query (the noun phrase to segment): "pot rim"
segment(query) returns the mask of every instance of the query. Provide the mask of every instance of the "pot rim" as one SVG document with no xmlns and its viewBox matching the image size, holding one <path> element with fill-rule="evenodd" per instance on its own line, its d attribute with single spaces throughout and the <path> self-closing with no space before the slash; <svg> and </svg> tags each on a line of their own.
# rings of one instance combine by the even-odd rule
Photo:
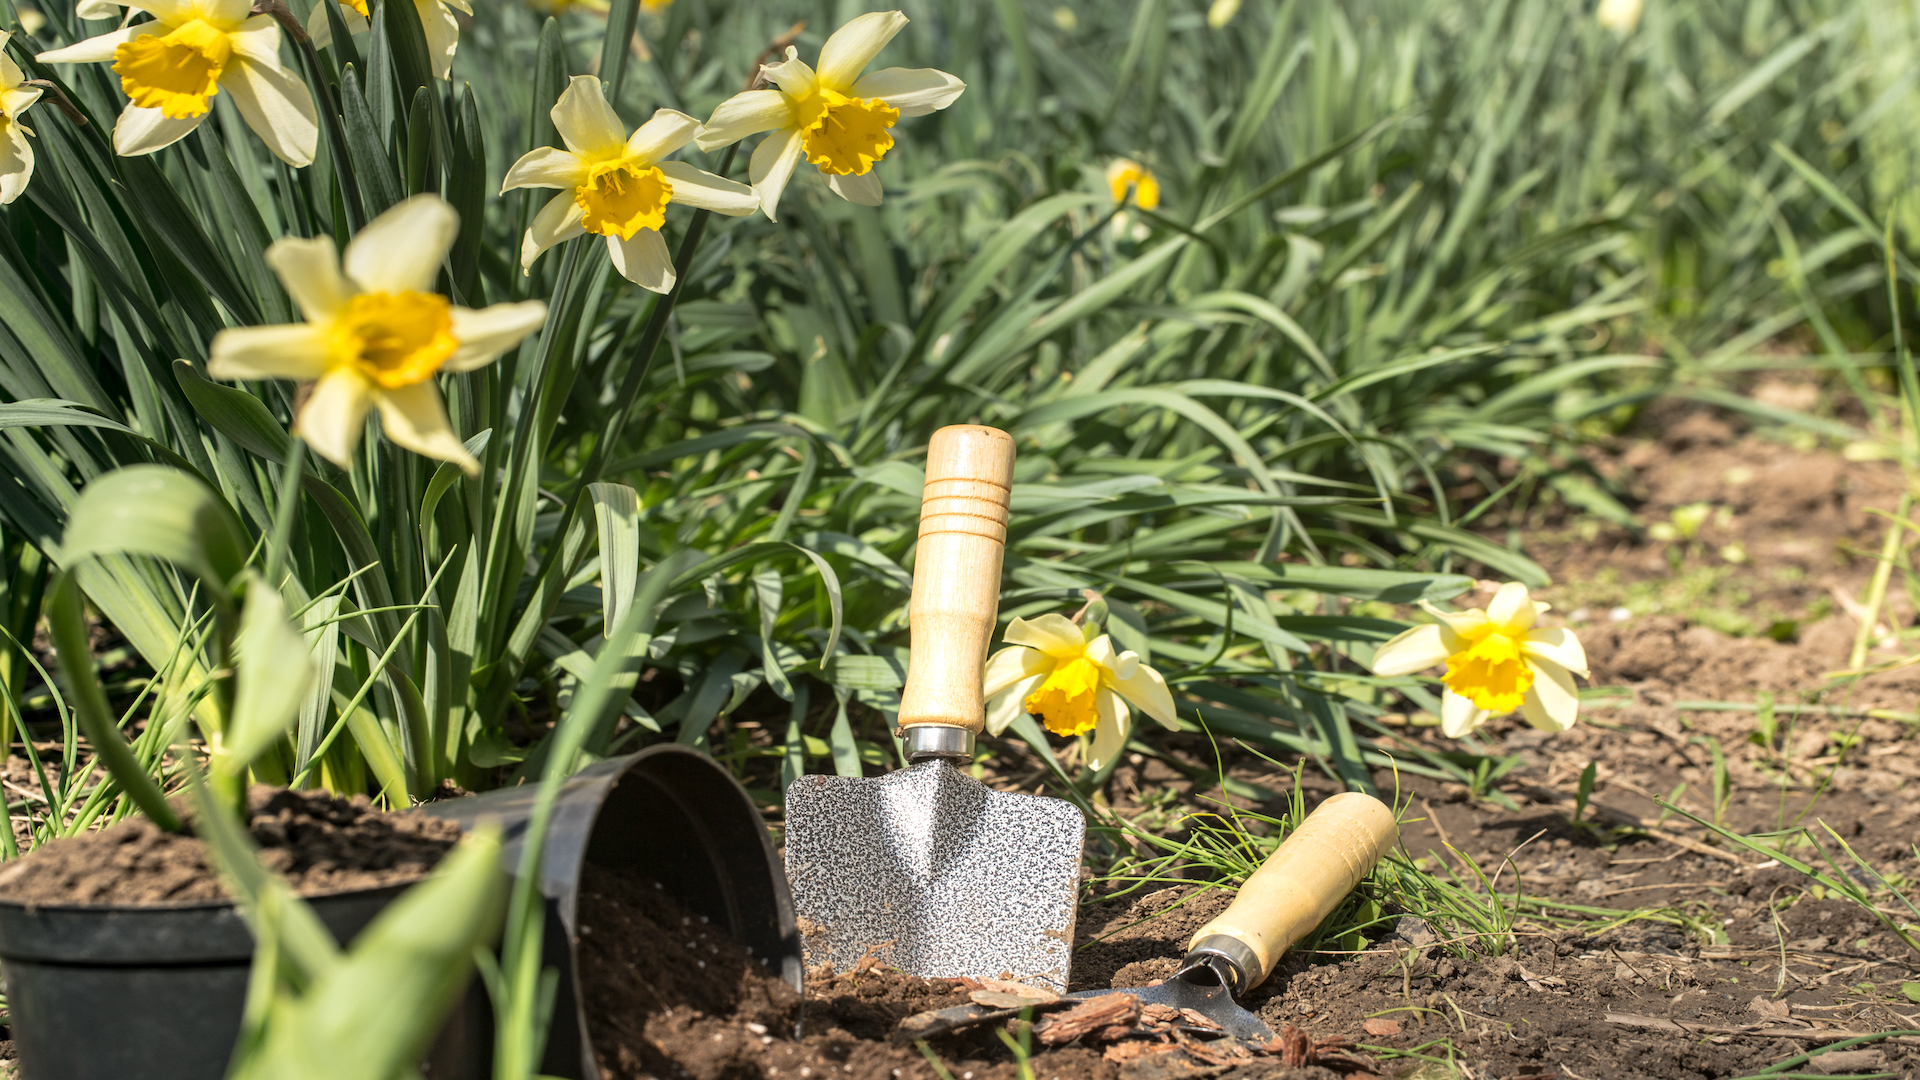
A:
<svg viewBox="0 0 1920 1080">
<path fill-rule="evenodd" d="M 207 912 L 229 909 L 238 911 L 239 905 L 233 900 L 148 904 L 82 904 L 29 902 L 0 896 L 0 908 L 31 915 L 43 912 L 56 912 L 67 914 L 113 913 L 118 914 Z M 430 877 L 430 873 L 418 877 L 376 886 L 316 893 L 295 893 L 300 900 L 312 902 L 376 894 L 386 890 L 402 891 Z"/>
</svg>

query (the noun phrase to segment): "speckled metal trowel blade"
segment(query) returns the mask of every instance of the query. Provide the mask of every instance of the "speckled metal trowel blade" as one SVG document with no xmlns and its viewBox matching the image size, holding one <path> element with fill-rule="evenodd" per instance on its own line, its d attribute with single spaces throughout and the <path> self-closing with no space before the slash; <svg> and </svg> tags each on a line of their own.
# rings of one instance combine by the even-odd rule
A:
<svg viewBox="0 0 1920 1080">
<path fill-rule="evenodd" d="M 1078 880 L 1084 841 L 1084 821 L 1077 807 L 1057 799 L 993 791 L 942 761 L 926 761 L 877 779 L 803 775 L 788 788 L 785 862 L 809 968 L 824 963 L 844 972 L 870 953 L 889 966 L 925 977 L 1003 977 L 1064 992 L 1068 982 Z"/>
</svg>

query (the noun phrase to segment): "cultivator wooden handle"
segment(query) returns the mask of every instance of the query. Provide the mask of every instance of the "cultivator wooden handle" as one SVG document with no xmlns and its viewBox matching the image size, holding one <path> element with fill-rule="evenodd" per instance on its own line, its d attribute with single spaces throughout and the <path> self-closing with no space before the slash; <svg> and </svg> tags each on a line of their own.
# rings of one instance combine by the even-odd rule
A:
<svg viewBox="0 0 1920 1080">
<path fill-rule="evenodd" d="M 1223 954 L 1245 973 L 1245 985 L 1233 988 L 1238 995 L 1262 983 L 1287 949 L 1311 931 L 1345 898 L 1397 840 L 1397 823 L 1391 809 L 1377 798 L 1360 792 L 1345 792 L 1324 800 L 1246 881 L 1228 910 L 1199 930 L 1190 944 L 1190 951 Z"/>
<path fill-rule="evenodd" d="M 910 757 L 970 757 L 972 738 L 984 725 L 983 670 L 996 617 L 1014 457 L 1014 440 L 1004 431 L 980 426 L 950 426 L 938 430 L 930 440 L 909 616 L 910 654 L 898 722 Z"/>
</svg>

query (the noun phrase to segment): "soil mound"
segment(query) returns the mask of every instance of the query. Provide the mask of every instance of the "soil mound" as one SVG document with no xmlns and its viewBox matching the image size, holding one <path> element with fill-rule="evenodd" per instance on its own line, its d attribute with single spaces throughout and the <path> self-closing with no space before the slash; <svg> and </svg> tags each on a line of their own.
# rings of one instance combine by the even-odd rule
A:
<svg viewBox="0 0 1920 1080">
<path fill-rule="evenodd" d="M 301 895 L 313 896 L 399 884 L 423 878 L 457 841 L 461 830 L 454 823 L 426 816 L 378 811 L 364 795 L 344 799 L 322 791 L 292 791 L 260 785 L 250 790 L 251 832 L 268 866 L 288 879 Z M 134 818 L 97 833 L 60 840 L 36 850 L 0 874 L 0 899 L 29 905 L 142 906 L 216 902 L 228 899 L 199 838 L 166 833 L 143 818 Z"/>
</svg>

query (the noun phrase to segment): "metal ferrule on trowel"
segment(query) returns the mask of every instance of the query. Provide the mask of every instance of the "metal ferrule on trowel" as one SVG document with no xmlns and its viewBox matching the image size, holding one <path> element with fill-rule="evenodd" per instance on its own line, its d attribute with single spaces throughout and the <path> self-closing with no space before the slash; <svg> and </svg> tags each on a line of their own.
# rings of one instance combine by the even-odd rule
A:
<svg viewBox="0 0 1920 1080">
<path fill-rule="evenodd" d="M 1270 1041 L 1275 1032 L 1238 1002 L 1267 979 L 1287 949 L 1310 933 L 1331 913 L 1397 840 L 1397 823 L 1390 808 L 1370 795 L 1348 791 L 1325 800 L 1246 881 L 1227 910 L 1199 930 L 1190 941 L 1187 954 L 1176 973 L 1156 986 L 1085 991 L 1065 996 L 1061 1003 L 1116 994 L 1135 995 L 1142 1006 L 1162 1005 L 1199 1014 L 1205 1025 L 1183 1016 L 1182 1027 L 1258 1043 Z M 971 1005 L 921 1014 L 904 1020 L 895 1038 L 920 1038 L 1013 1015 L 1020 1010 Z"/>
<path fill-rule="evenodd" d="M 910 655 L 899 715 L 902 751 L 910 767 L 882 777 L 801 776 L 788 788 L 786 863 L 808 967 L 826 964 L 844 972 L 870 955 L 891 967 L 926 977 L 1007 978 L 1063 992 L 1067 985 L 1085 824 L 1077 808 L 1060 800 L 993 791 L 953 766 L 972 762 L 975 735 L 984 725 L 983 672 L 997 613 L 1014 452 L 1012 437 L 993 428 L 944 427 L 930 440 L 909 616 Z"/>
</svg>

